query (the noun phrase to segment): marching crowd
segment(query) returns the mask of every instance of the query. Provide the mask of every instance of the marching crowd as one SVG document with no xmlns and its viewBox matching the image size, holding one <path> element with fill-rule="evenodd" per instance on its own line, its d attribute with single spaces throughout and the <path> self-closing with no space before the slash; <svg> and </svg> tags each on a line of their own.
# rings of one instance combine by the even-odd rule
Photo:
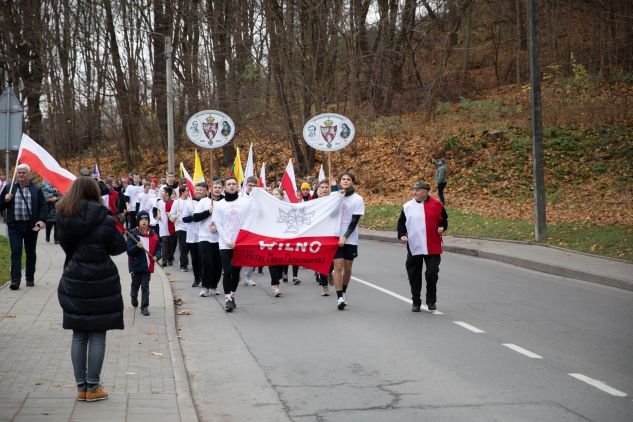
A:
<svg viewBox="0 0 633 422">
<path fill-rule="evenodd" d="M 19 289 L 21 278 L 21 260 L 23 244 L 26 255 L 26 286 L 34 287 L 35 252 L 38 230 L 45 228 L 47 243 L 54 226 L 53 241 L 60 244 L 67 256 L 58 289 L 59 302 L 63 310 L 63 328 L 73 330 L 71 353 L 78 390 L 77 400 L 93 401 L 106 399 L 108 395 L 99 382 L 105 350 L 105 332 L 111 329 L 123 329 L 123 302 L 118 271 L 110 256 L 127 252 L 131 284 L 131 305 L 136 308 L 140 305 L 142 315 L 149 316 L 149 283 L 156 264 L 166 267 L 175 265 L 175 249 L 179 249 L 178 265 L 181 271 L 192 273 L 192 287 L 200 287 L 199 297 L 219 295 L 218 286 L 222 279 L 225 312 L 237 310 L 236 293 L 241 278 L 244 285 L 254 286 L 253 273 L 263 274 L 263 268 L 240 267 L 233 264 L 233 250 L 240 226 L 250 209 L 249 196 L 259 180 L 250 176 L 241 187 L 234 176 L 196 184 L 192 198 L 186 184 L 180 184 L 173 172 L 160 179 L 138 174 L 120 179 L 109 177 L 103 181 L 84 168 L 64 196 L 44 180 L 39 187 L 30 177 L 30 168 L 22 163 L 17 167 L 15 186 L 6 184 L 1 191 L 0 212 L 5 212 L 11 247 L 11 290 Z M 423 268 L 427 286 L 426 305 L 432 312 L 436 307 L 442 233 L 448 228 L 448 218 L 443 203 L 429 196 L 430 184 L 417 181 L 413 186 L 413 199 L 404 204 L 397 226 L 398 237 L 407 247 L 406 267 L 412 294 L 412 312 L 420 312 Z M 334 285 L 338 310 L 344 310 L 350 301 L 347 294 L 354 260 L 358 255 L 358 223 L 365 212 L 364 200 L 355 190 L 355 175 L 350 170 L 339 174 L 339 182 L 305 178 L 296 195 L 299 202 L 330 195 L 343 195 L 338 247 L 328 273 L 314 275 L 321 288 L 321 296 L 329 296 L 329 285 Z M 288 265 L 269 266 L 272 296 L 281 297 L 281 283 L 290 281 Z M 263 187 L 280 201 L 289 201 L 288 194 L 280 188 Z M 300 284 L 297 266 L 292 266 L 292 284 Z"/>
</svg>

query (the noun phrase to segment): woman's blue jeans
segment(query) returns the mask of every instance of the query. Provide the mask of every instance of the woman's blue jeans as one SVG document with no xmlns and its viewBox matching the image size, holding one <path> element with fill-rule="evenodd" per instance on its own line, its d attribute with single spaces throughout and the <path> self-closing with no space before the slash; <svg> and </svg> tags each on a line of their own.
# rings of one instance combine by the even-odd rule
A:
<svg viewBox="0 0 633 422">
<path fill-rule="evenodd" d="M 100 380 L 100 375 L 103 364 L 105 354 L 106 332 L 93 332 L 73 330 L 71 350 L 71 358 L 73 365 L 76 382 L 78 385 L 86 383 L 91 384 L 99 384 Z"/>
</svg>

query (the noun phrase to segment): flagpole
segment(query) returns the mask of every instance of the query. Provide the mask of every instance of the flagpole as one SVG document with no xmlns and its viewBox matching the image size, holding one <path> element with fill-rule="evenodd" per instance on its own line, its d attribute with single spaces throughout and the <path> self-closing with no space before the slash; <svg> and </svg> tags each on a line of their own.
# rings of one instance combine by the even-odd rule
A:
<svg viewBox="0 0 633 422">
<path fill-rule="evenodd" d="M 12 192 L 15 181 L 15 179 L 17 171 L 17 161 L 15 166 L 13 176 L 11 182 L 11 184 L 9 194 L 12 195 Z"/>
<path fill-rule="evenodd" d="M 214 150 L 212 147 L 210 150 L 210 163 L 209 170 L 210 168 L 209 179 L 209 183 L 212 183 L 212 180 L 214 176 Z"/>
<path fill-rule="evenodd" d="M 140 243 L 140 240 L 137 240 L 128 230 L 124 228 L 125 234 L 126 234 L 134 240 L 137 244 L 141 244 L 141 248 L 142 248 L 145 253 L 153 260 L 154 259 L 154 255 L 153 255 L 142 246 L 142 243 Z M 158 265 L 161 269 L 163 268 L 161 264 L 157 260 L 153 262 Z"/>
<path fill-rule="evenodd" d="M 328 181 L 327 181 L 331 189 L 331 177 L 332 179 L 331 172 L 331 152 L 329 151 L 327 152 L 328 164 Z"/>
</svg>

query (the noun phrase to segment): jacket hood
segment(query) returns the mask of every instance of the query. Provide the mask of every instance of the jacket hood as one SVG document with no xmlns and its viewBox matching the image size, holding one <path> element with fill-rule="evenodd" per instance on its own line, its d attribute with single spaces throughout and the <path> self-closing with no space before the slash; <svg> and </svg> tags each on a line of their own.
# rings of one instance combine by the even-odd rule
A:
<svg viewBox="0 0 633 422">
<path fill-rule="evenodd" d="M 83 211 L 81 215 L 68 217 L 63 217 L 59 216 L 58 221 L 62 225 L 64 226 L 64 230 L 70 235 L 75 236 L 84 235 L 91 232 L 95 227 L 105 219 L 108 215 L 107 209 L 100 204 L 92 201 L 82 201 L 82 207 Z"/>
</svg>

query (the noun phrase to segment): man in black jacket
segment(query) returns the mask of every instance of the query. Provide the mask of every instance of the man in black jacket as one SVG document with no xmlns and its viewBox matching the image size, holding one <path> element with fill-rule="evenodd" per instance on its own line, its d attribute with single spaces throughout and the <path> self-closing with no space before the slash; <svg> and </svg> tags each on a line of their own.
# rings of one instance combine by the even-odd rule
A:
<svg viewBox="0 0 633 422">
<path fill-rule="evenodd" d="M 25 164 L 19 164 L 16 170 L 16 180 L 12 192 L 10 185 L 5 186 L 0 194 L 0 211 L 7 210 L 6 220 L 11 250 L 11 282 L 10 287 L 13 291 L 18 289 L 21 281 L 21 261 L 23 246 L 26 256 L 26 264 L 25 273 L 26 285 L 30 287 L 34 286 L 34 276 L 36 264 L 36 243 L 39 230 L 44 228 L 48 210 L 43 193 L 39 187 L 30 180 L 30 167 Z"/>
</svg>

